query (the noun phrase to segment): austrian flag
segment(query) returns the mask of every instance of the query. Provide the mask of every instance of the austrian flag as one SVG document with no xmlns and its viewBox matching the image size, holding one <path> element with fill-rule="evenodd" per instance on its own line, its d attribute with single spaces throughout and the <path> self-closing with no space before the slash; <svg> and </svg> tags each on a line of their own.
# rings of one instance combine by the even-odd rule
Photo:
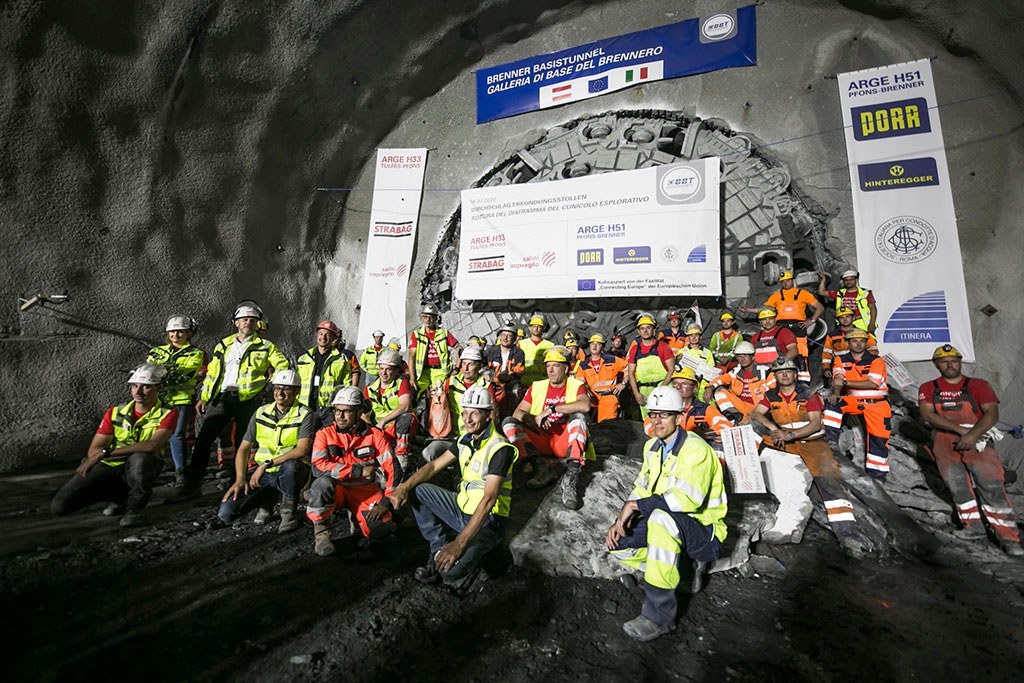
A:
<svg viewBox="0 0 1024 683">
<path fill-rule="evenodd" d="M 660 61 L 616 68 L 587 76 L 540 87 L 539 92 L 539 105 L 541 109 L 586 99 L 606 93 L 615 91 L 644 82 L 662 80 L 664 72 L 664 61 Z"/>
</svg>

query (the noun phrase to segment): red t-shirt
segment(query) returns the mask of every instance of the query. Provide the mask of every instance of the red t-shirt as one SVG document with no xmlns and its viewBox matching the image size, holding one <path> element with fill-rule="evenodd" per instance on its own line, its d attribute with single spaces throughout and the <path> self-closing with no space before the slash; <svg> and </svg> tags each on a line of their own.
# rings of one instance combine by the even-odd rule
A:
<svg viewBox="0 0 1024 683">
<path fill-rule="evenodd" d="M 939 389 L 938 403 L 957 400 L 960 395 L 965 381 L 969 381 L 969 392 L 979 407 L 986 404 L 999 403 L 997 396 L 987 381 L 981 379 L 964 377 L 959 383 L 950 383 L 940 376 L 936 381 Z M 930 381 L 920 386 L 918 399 L 919 403 L 928 403 L 935 404 L 934 389 L 935 385 Z M 974 411 L 976 419 L 983 417 L 981 413 Z M 970 406 L 970 402 L 965 400 L 965 405 Z"/>
<path fill-rule="evenodd" d="M 106 412 L 96 433 L 98 435 L 113 436 L 114 432 L 112 421 L 112 416 L 113 406 L 106 411 Z M 161 421 L 157 428 L 157 431 L 164 430 L 174 431 L 177 425 L 179 414 L 177 410 L 171 410 L 167 416 Z M 147 413 L 140 413 L 133 409 L 132 424 Z"/>
<path fill-rule="evenodd" d="M 670 346 L 663 340 L 654 340 L 649 344 L 645 343 L 640 340 L 634 340 L 630 346 L 627 355 L 627 362 L 631 364 L 636 364 L 638 355 L 641 350 L 646 354 L 651 350 L 652 346 L 657 345 L 657 355 L 662 361 L 669 360 L 674 360 L 675 356 Z"/>
<path fill-rule="evenodd" d="M 819 394 L 814 391 L 806 402 L 806 410 L 809 412 L 822 412 L 824 409 L 824 404 Z M 798 395 L 795 391 L 791 394 L 785 395 L 780 392 L 778 393 L 784 402 L 789 403 Z M 766 396 L 761 402 L 760 405 L 771 410 L 771 405 Z"/>
<path fill-rule="evenodd" d="M 544 409 L 566 403 L 566 385 L 564 384 L 560 387 L 554 387 L 549 382 L 547 393 L 544 400 Z M 567 415 L 555 412 L 549 420 L 549 431 L 556 433 L 562 431 L 565 427 Z M 525 395 L 523 400 L 532 405 L 534 384 L 530 386 Z"/>
<path fill-rule="evenodd" d="M 413 394 L 410 383 L 406 377 L 398 377 L 398 387 L 397 396 L 400 397 Z M 371 400 L 368 385 L 364 390 L 364 396 L 367 400 Z"/>
<path fill-rule="evenodd" d="M 428 341 L 426 360 L 426 367 L 435 368 L 440 368 L 440 361 L 434 341 L 436 330 L 432 331 L 423 330 L 423 332 Z M 417 335 L 415 331 L 410 335 L 409 346 L 410 351 L 418 347 Z M 449 331 L 446 342 L 449 347 L 453 348 L 457 345 L 457 341 Z"/>
<path fill-rule="evenodd" d="M 856 317 L 857 311 L 857 288 L 850 290 L 846 290 L 842 298 L 842 305 L 854 311 Z M 839 290 L 829 290 L 826 295 L 830 301 L 835 301 L 839 296 Z M 869 304 L 875 304 L 875 300 L 872 292 L 868 290 L 866 296 L 866 302 Z"/>
</svg>

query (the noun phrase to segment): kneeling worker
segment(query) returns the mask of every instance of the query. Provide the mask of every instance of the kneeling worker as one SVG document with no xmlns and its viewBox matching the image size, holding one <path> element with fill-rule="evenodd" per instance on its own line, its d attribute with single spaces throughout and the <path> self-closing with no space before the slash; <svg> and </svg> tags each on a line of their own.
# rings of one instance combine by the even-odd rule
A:
<svg viewBox="0 0 1024 683">
<path fill-rule="evenodd" d="M 727 510 L 727 501 L 722 468 L 717 456 L 704 440 L 676 425 L 684 406 L 679 393 L 671 387 L 656 387 L 647 400 L 653 435 L 644 445 L 642 466 L 629 497 L 606 536 L 606 545 L 616 558 L 632 569 L 643 569 L 645 598 L 641 615 L 623 625 L 625 632 L 635 640 L 650 641 L 674 629 L 677 610 L 676 589 L 680 582 L 680 559 L 685 556 L 694 562 L 693 594 L 700 590 L 707 564 L 717 559 L 727 533 L 724 521 Z"/>
<path fill-rule="evenodd" d="M 486 388 L 473 386 L 467 389 L 460 400 L 466 430 L 457 445 L 424 465 L 389 496 L 394 509 L 400 509 L 410 497 L 416 522 L 429 547 L 430 554 L 426 566 L 416 569 L 415 578 L 423 583 L 433 583 L 439 579 L 452 588 L 463 588 L 472 583 L 483 558 L 503 540 L 510 507 L 512 487 L 512 468 L 517 458 L 517 451 L 493 425 L 493 398 Z M 457 460 L 461 473 L 458 494 L 427 483 L 431 478 Z M 447 542 L 446 527 L 458 533 L 453 541 Z"/>
<path fill-rule="evenodd" d="M 87 454 L 75 471 L 75 475 L 58 491 L 51 504 L 51 511 L 57 515 L 67 515 L 93 503 L 103 501 L 111 503 L 104 511 L 104 516 L 113 516 L 125 510 L 119 525 L 127 527 L 145 524 L 143 510 L 151 497 L 153 486 L 162 468 L 160 457 L 177 425 L 178 413 L 163 405 L 158 399 L 166 374 L 165 366 L 145 363 L 134 371 L 128 381 L 132 402 L 108 409 L 89 447 Z"/>
<path fill-rule="evenodd" d="M 392 494 L 402 474 L 387 434 L 361 420 L 364 408 L 363 394 L 355 387 L 342 387 L 333 398 L 334 415 L 333 424 L 317 432 L 313 448 L 312 464 L 316 478 L 306 494 L 308 518 L 314 523 L 314 549 L 317 555 L 326 556 L 336 552 L 331 537 L 331 518 L 338 505 L 348 508 L 367 541 L 383 539 L 395 529 L 389 501 L 385 496 Z"/>
</svg>

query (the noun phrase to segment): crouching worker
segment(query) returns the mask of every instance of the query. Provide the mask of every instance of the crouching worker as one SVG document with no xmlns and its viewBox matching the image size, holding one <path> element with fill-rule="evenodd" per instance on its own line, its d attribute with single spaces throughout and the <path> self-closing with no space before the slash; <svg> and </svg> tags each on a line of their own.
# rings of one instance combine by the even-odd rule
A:
<svg viewBox="0 0 1024 683">
<path fill-rule="evenodd" d="M 677 423 L 683 408 L 682 397 L 672 387 L 656 387 L 646 401 L 654 435 L 644 445 L 642 466 L 627 501 L 606 536 L 606 545 L 616 558 L 631 569 L 643 569 L 645 597 L 641 615 L 623 625 L 625 632 L 635 640 L 650 641 L 674 629 L 677 612 L 676 589 L 680 582 L 680 562 L 685 557 L 693 561 L 694 575 L 691 592 L 700 592 L 707 564 L 717 559 L 727 532 L 724 520 L 728 508 L 721 464 L 709 445 L 701 438 L 680 428 Z"/>
<path fill-rule="evenodd" d="M 249 422 L 235 459 L 236 476 L 234 484 L 225 492 L 217 517 L 227 525 L 253 509 L 258 509 L 254 524 L 265 524 L 272 519 L 274 503 L 281 495 L 279 534 L 298 529 L 299 520 L 296 514 L 297 497 L 308 479 L 309 471 L 303 460 L 308 457 L 315 429 L 315 415 L 310 409 L 298 403 L 297 396 L 301 386 L 301 380 L 296 370 L 278 370 L 271 380 L 274 402 L 258 408 Z M 253 457 L 258 467 L 250 474 L 248 470 L 249 456 L 255 444 L 256 449 Z"/>
<path fill-rule="evenodd" d="M 503 540 L 510 507 L 512 487 L 512 468 L 517 458 L 517 451 L 493 425 L 494 400 L 487 388 L 472 386 L 462 395 L 461 404 L 465 430 L 455 446 L 424 465 L 390 495 L 392 506 L 398 510 L 409 500 L 419 529 L 430 547 L 427 564 L 415 570 L 415 578 L 424 583 L 434 583 L 440 579 L 447 586 L 458 589 L 471 585 L 485 556 Z M 461 474 L 458 494 L 426 482 L 457 460 Z M 454 540 L 447 542 L 446 528 L 456 532 Z"/>
<path fill-rule="evenodd" d="M 317 431 L 313 449 L 312 463 L 315 479 L 306 494 L 307 515 L 314 525 L 314 549 L 317 555 L 327 556 L 336 552 L 331 537 L 331 517 L 339 505 L 349 510 L 363 535 L 362 546 L 384 538 L 395 530 L 388 497 L 402 477 L 402 471 L 393 453 L 390 441 L 384 432 L 361 419 L 364 409 L 363 395 L 357 387 L 342 387 L 333 398 L 333 425 Z"/>
<path fill-rule="evenodd" d="M 371 410 L 366 419 L 372 422 L 387 435 L 394 448 L 396 456 L 401 468 L 407 468 L 410 449 L 410 438 L 416 434 L 419 423 L 414 413 L 415 393 L 408 379 L 400 374 L 403 364 L 400 354 L 396 351 L 389 348 L 379 354 L 377 362 L 378 366 L 378 379 L 365 389 L 364 396 L 371 406 Z"/>
<path fill-rule="evenodd" d="M 67 515 L 96 502 L 110 502 L 103 515 L 112 516 L 123 513 L 120 522 L 121 527 L 139 526 L 146 523 L 143 511 L 151 496 L 154 484 L 162 468 L 160 456 L 176 428 L 178 413 L 162 404 L 158 399 L 166 374 L 165 366 L 145 363 L 134 371 L 128 381 L 132 400 L 126 404 L 108 409 L 90 445 L 86 455 L 70 480 L 58 492 L 50 505 L 54 515 Z"/>
</svg>

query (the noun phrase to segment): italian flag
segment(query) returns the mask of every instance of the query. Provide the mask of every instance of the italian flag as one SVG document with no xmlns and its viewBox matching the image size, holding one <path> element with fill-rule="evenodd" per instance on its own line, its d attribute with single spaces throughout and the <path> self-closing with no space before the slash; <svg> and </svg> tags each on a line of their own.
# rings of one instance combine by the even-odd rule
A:
<svg viewBox="0 0 1024 683">
<path fill-rule="evenodd" d="M 625 71 L 625 82 L 629 83 L 635 80 L 646 80 L 648 77 L 648 67 L 644 66 L 637 69 L 632 68 Z"/>
</svg>

